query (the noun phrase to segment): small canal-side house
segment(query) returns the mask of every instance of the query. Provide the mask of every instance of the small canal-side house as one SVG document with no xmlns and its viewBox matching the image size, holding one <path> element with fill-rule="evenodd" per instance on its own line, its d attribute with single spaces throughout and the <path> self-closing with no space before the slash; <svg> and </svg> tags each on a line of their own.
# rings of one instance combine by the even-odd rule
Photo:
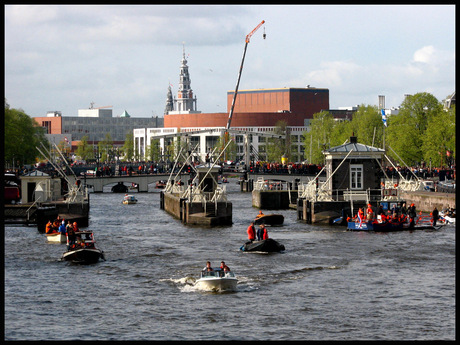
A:
<svg viewBox="0 0 460 345">
<path fill-rule="evenodd" d="M 192 168 L 196 171 L 195 179 L 189 182 L 186 188 L 177 181 L 170 179 L 166 185 L 165 190 L 160 193 L 160 208 L 164 210 L 176 218 L 181 220 L 183 224 L 194 225 L 204 225 L 209 226 L 228 225 L 232 225 L 232 203 L 228 201 L 225 186 L 219 188 L 218 181 L 218 176 L 221 166 L 207 162 Z"/>
<path fill-rule="evenodd" d="M 330 224 L 336 219 L 340 217 L 344 219 L 349 216 L 353 218 L 359 207 L 364 207 L 370 202 L 375 210 L 382 199 L 382 183 L 384 176 L 382 162 L 385 155 L 385 150 L 358 143 L 356 137 L 352 136 L 345 144 L 323 151 L 325 158 L 326 181 L 320 184 L 317 178 L 304 185 L 299 185 L 297 204 L 298 219 L 311 223 L 323 223 Z M 392 193 L 391 188 L 387 192 Z"/>
</svg>

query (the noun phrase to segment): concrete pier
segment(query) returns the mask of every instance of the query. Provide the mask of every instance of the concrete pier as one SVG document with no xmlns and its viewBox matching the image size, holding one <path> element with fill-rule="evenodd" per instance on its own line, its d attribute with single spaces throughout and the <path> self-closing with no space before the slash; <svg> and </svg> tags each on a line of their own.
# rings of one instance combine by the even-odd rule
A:
<svg viewBox="0 0 460 345">
<path fill-rule="evenodd" d="M 252 206 L 258 208 L 271 210 L 278 209 L 290 209 L 290 203 L 295 203 L 297 199 L 297 190 L 292 191 L 286 190 L 252 190 Z"/>
<path fill-rule="evenodd" d="M 216 225 L 232 225 L 232 202 L 214 202 L 208 201 L 204 203 L 200 202 L 190 202 L 185 198 L 180 198 L 179 194 L 161 192 L 160 207 L 173 216 L 185 224 L 192 225 L 217 226 Z"/>
</svg>

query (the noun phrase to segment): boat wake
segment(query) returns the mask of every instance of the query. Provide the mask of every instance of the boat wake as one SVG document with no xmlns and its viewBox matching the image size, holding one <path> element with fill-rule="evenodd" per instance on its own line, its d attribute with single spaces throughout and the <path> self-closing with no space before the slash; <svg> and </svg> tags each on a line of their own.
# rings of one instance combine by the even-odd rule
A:
<svg viewBox="0 0 460 345">
<path fill-rule="evenodd" d="M 176 279 L 172 278 L 162 279 L 159 281 L 164 281 L 172 283 L 175 286 L 182 292 L 188 293 L 193 292 L 208 292 L 223 293 L 246 292 L 250 292 L 255 291 L 259 289 L 251 280 L 244 277 L 239 276 L 238 279 L 239 279 L 238 284 L 236 290 L 226 290 L 222 291 L 209 288 L 201 287 L 196 285 L 198 278 L 188 276 Z"/>
</svg>

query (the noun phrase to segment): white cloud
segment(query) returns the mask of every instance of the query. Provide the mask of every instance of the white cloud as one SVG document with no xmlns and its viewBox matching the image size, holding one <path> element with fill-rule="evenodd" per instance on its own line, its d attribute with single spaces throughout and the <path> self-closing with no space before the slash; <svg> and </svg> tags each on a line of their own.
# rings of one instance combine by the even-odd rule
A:
<svg viewBox="0 0 460 345">
<path fill-rule="evenodd" d="M 329 89 L 331 108 L 362 103 L 375 104 L 379 94 L 402 95 L 436 89 L 435 97 L 444 97 L 455 90 L 455 18 L 451 13 L 452 8 L 443 6 L 379 6 L 204 6 L 136 6 L 58 5 L 17 6 L 9 5 L 5 7 L 5 95 L 11 106 L 29 110 L 33 116 L 40 116 L 50 109 L 59 109 L 66 115 L 75 115 L 78 109 L 92 101 L 102 104 L 114 104 L 114 115 L 125 110 L 137 116 L 149 116 L 153 110 L 160 115 L 164 108 L 168 82 L 174 84 L 173 93 L 177 91 L 183 41 L 189 60 L 192 88 L 198 99 L 198 107 L 203 113 L 226 110 L 226 91 L 234 89 L 241 61 L 245 37 L 263 18 L 266 22 L 252 38 L 246 56 L 240 89 L 314 86 Z M 267 40 L 261 39 L 266 26 Z M 399 105 L 399 100 L 392 102 L 393 107 Z M 417 12 L 413 19 L 407 14 Z M 425 18 L 422 26 L 419 18 Z"/>
<path fill-rule="evenodd" d="M 432 46 L 425 46 L 414 53 L 413 61 L 415 62 L 428 63 L 432 62 L 435 57 L 435 48 Z"/>
</svg>

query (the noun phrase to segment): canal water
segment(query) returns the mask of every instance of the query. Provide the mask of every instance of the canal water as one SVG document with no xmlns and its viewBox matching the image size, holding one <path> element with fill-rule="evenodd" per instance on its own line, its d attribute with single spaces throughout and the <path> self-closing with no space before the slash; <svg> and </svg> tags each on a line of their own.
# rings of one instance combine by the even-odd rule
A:
<svg viewBox="0 0 460 345">
<path fill-rule="evenodd" d="M 447 226 L 438 231 L 426 231 L 383 233 L 348 232 L 343 227 L 313 226 L 297 221 L 295 210 L 274 211 L 285 216 L 284 227 L 268 228 L 269 236 L 286 245 L 285 253 L 259 254 L 242 252 L 238 249 L 246 240 L 246 227 L 259 211 L 251 206 L 251 193 L 240 193 L 235 179 L 229 179 L 227 186 L 228 198 L 233 204 L 233 225 L 214 228 L 188 227 L 159 208 L 159 190 L 135 194 L 139 201 L 135 206 L 121 204 L 123 195 L 110 193 L 91 194 L 90 229 L 94 231 L 97 246 L 104 251 L 106 260 L 93 265 L 81 266 L 59 260 L 65 249 L 65 244 L 51 244 L 33 227 L 6 227 L 4 235 L 4 340 L 454 340 L 456 315 L 455 276 L 455 226 Z M 208 259 L 215 268 L 223 259 L 239 279 L 237 292 L 218 293 L 196 290 L 193 285 Z"/>
</svg>

